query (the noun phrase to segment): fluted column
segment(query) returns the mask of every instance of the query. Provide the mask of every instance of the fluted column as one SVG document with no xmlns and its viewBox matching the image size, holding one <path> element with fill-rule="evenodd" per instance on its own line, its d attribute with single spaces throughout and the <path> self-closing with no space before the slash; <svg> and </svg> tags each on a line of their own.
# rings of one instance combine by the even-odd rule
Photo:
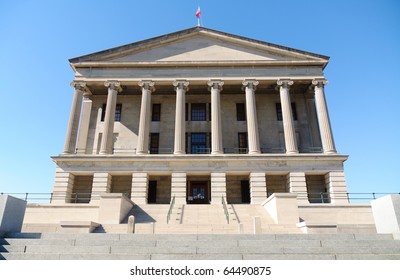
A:
<svg viewBox="0 0 400 280">
<path fill-rule="evenodd" d="M 336 150 L 333 137 L 326 101 L 324 91 L 324 87 L 328 82 L 324 79 L 316 79 L 311 82 L 315 87 L 315 99 L 317 111 L 318 121 L 321 135 L 321 139 L 324 152 L 330 154 L 336 153 Z"/>
<path fill-rule="evenodd" d="M 82 114 L 81 118 L 79 131 L 77 145 L 77 153 L 86 153 L 87 143 L 88 134 L 90 121 L 92 106 L 92 93 L 89 91 L 85 91 L 83 95 L 84 95 L 82 109 Z"/>
<path fill-rule="evenodd" d="M 280 87 L 280 94 L 282 113 L 283 125 L 285 142 L 286 152 L 288 154 L 294 154 L 298 153 L 298 149 L 297 144 L 293 118 L 289 91 L 289 87 L 294 84 L 292 80 L 278 80 L 277 83 Z"/>
<path fill-rule="evenodd" d="M 82 81 L 73 81 L 71 84 L 72 87 L 74 87 L 74 95 L 70 113 L 65 142 L 63 154 L 75 153 L 77 138 L 77 132 L 78 134 L 80 116 L 82 103 L 82 97 L 86 87 L 86 83 Z"/>
<path fill-rule="evenodd" d="M 175 127 L 174 150 L 174 154 L 185 154 L 185 93 L 189 90 L 188 86 L 189 82 L 185 80 L 178 80 L 172 83 L 176 90 L 176 102 L 175 123 Z"/>
<path fill-rule="evenodd" d="M 104 124 L 103 133 L 101 145 L 100 154 L 112 154 L 113 144 L 113 135 L 114 131 L 115 113 L 116 108 L 117 96 L 118 92 L 122 91 L 119 81 L 107 81 L 103 84 L 108 88 L 108 92 Z"/>
<path fill-rule="evenodd" d="M 261 153 L 260 148 L 258 125 L 256 107 L 255 93 L 256 87 L 259 83 L 258 81 L 254 80 L 244 80 L 242 83 L 245 88 L 246 102 L 247 126 L 248 140 L 248 144 L 249 154 L 257 154 Z"/>
<path fill-rule="evenodd" d="M 220 96 L 220 91 L 222 91 L 222 87 L 224 82 L 220 80 L 210 80 L 208 83 L 211 93 L 211 154 L 223 154 L 222 129 L 221 113 Z"/>
<path fill-rule="evenodd" d="M 149 146 L 150 118 L 151 120 L 151 93 L 155 90 L 153 81 L 140 81 L 138 84 L 142 89 L 141 110 L 140 112 L 139 131 L 136 154 L 148 154 Z"/>
</svg>

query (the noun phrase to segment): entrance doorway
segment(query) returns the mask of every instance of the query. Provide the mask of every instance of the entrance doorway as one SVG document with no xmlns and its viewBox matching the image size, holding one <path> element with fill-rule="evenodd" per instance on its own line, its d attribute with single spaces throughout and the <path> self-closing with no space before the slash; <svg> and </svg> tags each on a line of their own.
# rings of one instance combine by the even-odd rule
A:
<svg viewBox="0 0 400 280">
<path fill-rule="evenodd" d="M 208 196 L 208 182 L 206 181 L 191 181 L 190 183 L 189 190 L 188 203 L 191 204 L 207 204 L 209 203 Z"/>
</svg>

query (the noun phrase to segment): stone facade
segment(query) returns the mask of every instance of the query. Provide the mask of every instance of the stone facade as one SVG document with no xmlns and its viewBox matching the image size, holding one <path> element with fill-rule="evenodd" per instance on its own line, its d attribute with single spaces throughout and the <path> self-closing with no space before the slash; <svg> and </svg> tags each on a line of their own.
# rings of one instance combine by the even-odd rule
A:
<svg viewBox="0 0 400 280">
<path fill-rule="evenodd" d="M 295 193 L 299 204 L 320 203 L 347 204 L 346 186 L 342 163 L 348 158 L 336 152 L 323 86 L 327 84 L 322 71 L 329 61 L 328 57 L 233 35 L 201 27 L 196 27 L 163 36 L 72 59 L 71 65 L 75 72 L 75 80 L 71 83 L 74 93 L 64 151 L 61 155 L 52 157 L 57 166 L 53 204 L 74 203 L 98 203 L 101 193 L 125 193 L 135 204 L 160 203 L 168 203 L 174 197 L 182 203 L 218 203 L 222 196 L 232 203 L 260 204 L 275 192 Z M 193 195 L 205 198 L 193 201 Z"/>
</svg>

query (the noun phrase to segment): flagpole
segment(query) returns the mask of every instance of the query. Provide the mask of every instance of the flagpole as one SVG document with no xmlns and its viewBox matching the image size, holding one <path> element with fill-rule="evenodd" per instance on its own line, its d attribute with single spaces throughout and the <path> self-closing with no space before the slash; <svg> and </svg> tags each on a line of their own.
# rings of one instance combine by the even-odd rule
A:
<svg viewBox="0 0 400 280">
<path fill-rule="evenodd" d="M 198 17 L 198 21 L 197 26 L 200 26 L 200 17 Z"/>
</svg>

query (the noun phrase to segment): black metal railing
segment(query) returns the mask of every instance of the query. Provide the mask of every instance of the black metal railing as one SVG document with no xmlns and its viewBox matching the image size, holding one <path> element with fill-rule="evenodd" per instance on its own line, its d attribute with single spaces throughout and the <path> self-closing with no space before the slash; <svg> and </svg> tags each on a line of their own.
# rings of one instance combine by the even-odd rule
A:
<svg viewBox="0 0 400 280">
<path fill-rule="evenodd" d="M 386 195 L 400 195 L 400 193 L 378 192 L 366 193 L 368 192 L 360 193 L 336 192 L 297 192 L 298 198 L 307 199 L 312 203 L 331 203 L 332 200 L 338 201 L 342 200 L 346 200 L 352 203 L 367 203 L 372 200 L 379 198 Z M 81 193 L 77 192 L 71 193 L 66 195 L 61 193 L 14 193 L 7 193 L 1 192 L 0 195 L 9 195 L 26 201 L 29 203 L 50 203 L 55 200 L 63 200 L 67 203 L 89 203 L 92 198 L 92 193 Z M 175 196 L 171 200 L 171 207 L 175 202 Z M 268 196 L 272 195 L 273 193 L 268 192 Z M 226 201 L 222 201 L 225 203 L 225 207 L 226 205 Z M 131 195 L 125 194 L 129 197 Z"/>
</svg>

